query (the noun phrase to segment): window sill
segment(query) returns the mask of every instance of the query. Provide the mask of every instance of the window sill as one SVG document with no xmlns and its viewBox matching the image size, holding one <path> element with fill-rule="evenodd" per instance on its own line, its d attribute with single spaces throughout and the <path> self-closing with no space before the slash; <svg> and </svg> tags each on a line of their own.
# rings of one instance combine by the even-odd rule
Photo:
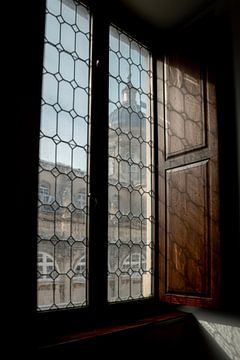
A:
<svg viewBox="0 0 240 360">
<path fill-rule="evenodd" d="M 97 342 L 98 343 L 102 341 L 105 342 L 105 338 L 114 335 L 119 336 L 117 335 L 124 336 L 130 334 L 128 333 L 134 334 L 139 331 L 151 329 L 156 326 L 168 325 L 172 322 L 176 322 L 181 321 L 192 315 L 181 311 L 171 311 L 160 315 L 155 315 L 147 317 L 142 318 L 137 320 L 125 323 L 117 324 L 111 324 L 103 326 L 96 326 L 95 328 L 85 331 L 77 332 L 63 336 L 56 337 L 54 341 L 45 345 L 43 344 L 39 347 L 39 351 L 44 353 L 59 351 L 65 351 L 77 347 L 84 348 L 86 351 L 86 347 L 93 343 Z M 110 340 L 111 343 L 111 337 Z"/>
</svg>

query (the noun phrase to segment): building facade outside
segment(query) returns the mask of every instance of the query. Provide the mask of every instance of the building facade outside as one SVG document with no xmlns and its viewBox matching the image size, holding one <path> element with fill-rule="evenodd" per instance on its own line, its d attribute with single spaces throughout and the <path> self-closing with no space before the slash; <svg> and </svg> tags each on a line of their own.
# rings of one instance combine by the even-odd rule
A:
<svg viewBox="0 0 240 360">
<path fill-rule="evenodd" d="M 108 301 L 117 301 L 145 297 L 151 295 L 152 261 L 152 250 L 149 242 L 152 238 L 152 222 L 149 217 L 152 213 L 152 178 L 148 166 L 147 157 L 151 155 L 148 149 L 147 136 L 148 127 L 147 120 L 136 101 L 136 91 L 129 80 L 122 92 L 122 106 L 109 114 L 109 187 L 108 202 L 109 206 L 108 241 Z M 38 230 L 39 239 L 38 248 L 38 305 L 40 310 L 67 307 L 83 306 L 87 304 L 88 252 L 88 179 L 87 172 L 81 169 L 72 167 L 59 162 L 54 163 L 46 161 L 40 159 Z"/>
</svg>

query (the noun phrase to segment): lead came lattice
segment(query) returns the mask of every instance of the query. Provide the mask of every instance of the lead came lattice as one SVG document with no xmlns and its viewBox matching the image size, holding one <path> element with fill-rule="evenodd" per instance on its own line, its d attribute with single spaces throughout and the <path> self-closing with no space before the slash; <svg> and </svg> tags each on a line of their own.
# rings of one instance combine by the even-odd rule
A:
<svg viewBox="0 0 240 360">
<path fill-rule="evenodd" d="M 152 296 L 153 256 L 154 191 L 153 186 L 153 130 L 152 107 L 152 93 L 151 88 L 152 81 L 151 56 L 147 49 L 115 27 L 111 25 L 110 30 L 109 68 L 109 192 L 108 253 L 108 300 L 112 302 L 142 298 Z"/>
<path fill-rule="evenodd" d="M 89 98 L 90 88 L 89 84 L 90 66 L 90 18 L 88 10 L 83 6 L 72 0 L 48 0 L 46 8 L 46 20 L 44 54 L 41 122 L 40 141 L 39 180 L 38 237 L 38 310 L 46 310 L 71 307 L 85 306 L 88 302 L 88 267 L 88 192 L 89 184 Z"/>
</svg>

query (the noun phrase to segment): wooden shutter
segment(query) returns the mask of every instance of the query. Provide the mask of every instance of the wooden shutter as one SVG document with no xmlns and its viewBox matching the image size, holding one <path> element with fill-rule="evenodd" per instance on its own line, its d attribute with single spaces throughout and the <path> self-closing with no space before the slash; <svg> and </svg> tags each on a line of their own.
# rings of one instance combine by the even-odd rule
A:
<svg viewBox="0 0 240 360">
<path fill-rule="evenodd" d="M 219 210 L 218 199 L 218 151 L 215 86 L 207 68 L 194 58 L 177 54 L 171 54 L 162 61 L 158 61 L 157 65 L 158 87 L 158 122 L 159 152 L 158 156 L 159 188 L 159 208 L 160 224 L 159 228 L 160 264 L 159 274 L 160 288 L 160 299 L 170 303 L 211 307 L 217 305 L 219 294 L 219 245 L 218 214 Z"/>
</svg>

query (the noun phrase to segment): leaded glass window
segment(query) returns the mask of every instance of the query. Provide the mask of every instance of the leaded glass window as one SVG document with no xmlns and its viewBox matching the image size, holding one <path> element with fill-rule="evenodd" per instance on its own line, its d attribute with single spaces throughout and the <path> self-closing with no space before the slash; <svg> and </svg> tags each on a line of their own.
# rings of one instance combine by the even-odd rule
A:
<svg viewBox="0 0 240 360">
<path fill-rule="evenodd" d="M 89 182 L 89 138 L 90 70 L 91 24 L 89 12 L 87 8 L 73 0 L 48 0 L 46 6 L 46 18 L 43 73 L 39 166 L 39 197 L 38 220 L 38 266 L 40 274 L 38 284 L 38 310 L 45 310 L 70 307 L 85 306 L 88 302 L 87 262 L 88 256 L 88 204 Z M 78 259 L 84 259 L 85 270 L 81 272 L 81 283 L 76 282 L 76 271 L 75 264 Z M 45 254 L 51 254 L 47 258 Z M 45 211 L 47 206 L 49 211 Z"/>
<path fill-rule="evenodd" d="M 151 297 L 153 293 L 153 282 L 154 216 L 153 149 L 153 120 L 152 97 L 152 61 L 150 52 L 141 44 L 114 26 L 110 26 L 109 66 L 109 144 L 108 201 L 109 220 L 108 225 L 108 300 L 112 302 Z"/>
</svg>

